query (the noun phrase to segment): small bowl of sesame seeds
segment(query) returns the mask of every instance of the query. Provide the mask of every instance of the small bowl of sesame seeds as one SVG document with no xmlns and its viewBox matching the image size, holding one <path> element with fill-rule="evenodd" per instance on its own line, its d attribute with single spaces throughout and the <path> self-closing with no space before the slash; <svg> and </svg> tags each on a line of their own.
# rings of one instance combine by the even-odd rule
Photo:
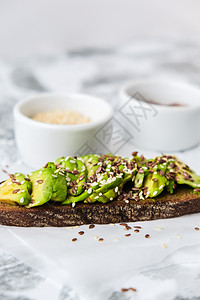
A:
<svg viewBox="0 0 200 300">
<path fill-rule="evenodd" d="M 197 86 L 184 82 L 166 79 L 145 79 L 143 80 L 135 80 L 124 85 L 120 90 L 120 105 L 119 110 L 122 116 L 122 120 L 121 121 L 134 138 L 135 146 L 139 146 L 145 148 L 164 152 L 185 150 L 195 146 L 200 142 L 200 135 L 199 131 L 200 127 L 200 90 Z"/>
<path fill-rule="evenodd" d="M 99 129 L 111 119 L 113 111 L 111 106 L 105 101 L 99 98 L 82 94 L 60 95 L 48 93 L 44 93 L 30 97 L 17 103 L 14 109 L 15 135 L 17 146 L 22 159 L 25 163 L 33 168 L 39 168 L 48 161 L 54 161 L 61 156 L 69 156 L 81 155 L 81 151 L 85 154 L 91 153 L 97 149 L 94 136 Z"/>
</svg>

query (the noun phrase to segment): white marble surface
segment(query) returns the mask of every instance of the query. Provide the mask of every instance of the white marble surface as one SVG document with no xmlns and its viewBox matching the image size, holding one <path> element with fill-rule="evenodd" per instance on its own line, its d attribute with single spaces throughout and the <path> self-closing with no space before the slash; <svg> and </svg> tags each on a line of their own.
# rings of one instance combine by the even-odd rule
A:
<svg viewBox="0 0 200 300">
<path fill-rule="evenodd" d="M 168 299 L 173 300 L 200 300 L 200 231 L 193 230 L 196 226 L 200 227 L 200 214 L 196 214 L 175 219 L 136 223 L 130 226 L 140 225 L 142 228 L 139 233 L 134 233 L 133 229 L 127 232 L 119 225 L 112 226 L 108 225 L 97 226 L 90 231 L 86 225 L 80 228 L 14 228 L 1 226 L 0 253 L 0 299 L 23 300 L 43 299 L 64 300 L 126 300 L 131 299 L 146 300 Z M 150 40 L 137 40 L 132 44 L 116 49 L 98 51 L 94 49 L 64 53 L 49 57 L 39 57 L 18 61 L 12 61 L 0 60 L 0 168 L 10 171 L 29 170 L 22 163 L 15 146 L 13 130 L 12 108 L 15 103 L 22 98 L 33 93 L 46 91 L 67 92 L 82 92 L 103 97 L 116 107 L 118 102 L 118 91 L 121 85 L 127 80 L 152 76 L 176 78 L 198 84 L 200 83 L 200 43 L 198 39 L 188 39 Z M 180 157 L 193 167 L 196 171 L 200 171 L 200 146 L 188 151 L 177 153 Z M 125 154 L 134 149 L 134 144 L 132 140 L 119 150 Z M 143 149 L 139 149 L 148 157 L 157 154 Z M 122 293 L 121 288 L 134 287 L 136 292 L 131 291 Z M 95 236 L 104 238 L 102 244 L 96 240 Z M 80 229 L 86 233 L 82 237 L 77 234 Z M 79 237 L 76 243 L 71 242 L 72 237 Z M 144 237 L 145 233 L 151 234 L 149 240 Z M 0 179 L 5 178 L 5 174 L 0 171 Z M 125 233 L 131 233 L 131 237 L 125 237 Z"/>
</svg>

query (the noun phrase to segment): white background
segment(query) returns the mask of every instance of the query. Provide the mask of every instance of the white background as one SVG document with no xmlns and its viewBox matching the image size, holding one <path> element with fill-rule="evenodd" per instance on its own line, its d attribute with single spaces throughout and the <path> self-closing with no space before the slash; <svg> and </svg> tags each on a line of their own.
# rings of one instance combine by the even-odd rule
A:
<svg viewBox="0 0 200 300">
<path fill-rule="evenodd" d="M 161 36 L 162 38 L 168 35 L 188 36 L 200 34 L 200 1 L 198 0 L 137 0 L 48 0 L 0 0 L 0 56 L 7 56 L 11 57 L 16 56 L 22 57 L 34 54 L 49 53 L 53 53 L 69 49 L 88 47 L 109 47 L 116 46 L 133 41 L 138 37 Z"/>
</svg>

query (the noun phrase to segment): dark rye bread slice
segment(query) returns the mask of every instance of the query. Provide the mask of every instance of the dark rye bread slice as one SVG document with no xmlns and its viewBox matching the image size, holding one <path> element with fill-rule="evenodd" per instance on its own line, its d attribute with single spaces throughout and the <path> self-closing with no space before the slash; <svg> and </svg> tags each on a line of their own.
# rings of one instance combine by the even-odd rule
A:
<svg viewBox="0 0 200 300">
<path fill-rule="evenodd" d="M 115 200 L 106 204 L 96 203 L 91 204 L 77 203 L 75 207 L 60 205 L 62 204 L 48 203 L 42 206 L 32 208 L 28 208 L 2 203 L 0 203 L 0 224 L 12 226 L 31 227 L 55 226 L 59 227 L 80 225 L 87 224 L 101 224 L 142 221 L 170 218 L 200 212 L 200 195 L 193 194 L 192 190 L 186 187 L 179 187 L 173 195 L 164 192 L 153 201 L 149 199 L 142 201 L 136 202 L 132 200 L 128 203 Z"/>
</svg>

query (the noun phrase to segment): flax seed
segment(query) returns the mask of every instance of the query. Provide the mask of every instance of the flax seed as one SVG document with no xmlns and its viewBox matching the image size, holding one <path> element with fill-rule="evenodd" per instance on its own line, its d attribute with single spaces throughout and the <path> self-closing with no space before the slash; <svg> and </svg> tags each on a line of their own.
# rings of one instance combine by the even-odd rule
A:
<svg viewBox="0 0 200 300">
<path fill-rule="evenodd" d="M 93 229 L 95 226 L 96 225 L 93 224 L 89 225 L 89 229 Z"/>
<path fill-rule="evenodd" d="M 80 235 L 84 235 L 84 231 L 79 231 L 78 234 Z"/>
</svg>

